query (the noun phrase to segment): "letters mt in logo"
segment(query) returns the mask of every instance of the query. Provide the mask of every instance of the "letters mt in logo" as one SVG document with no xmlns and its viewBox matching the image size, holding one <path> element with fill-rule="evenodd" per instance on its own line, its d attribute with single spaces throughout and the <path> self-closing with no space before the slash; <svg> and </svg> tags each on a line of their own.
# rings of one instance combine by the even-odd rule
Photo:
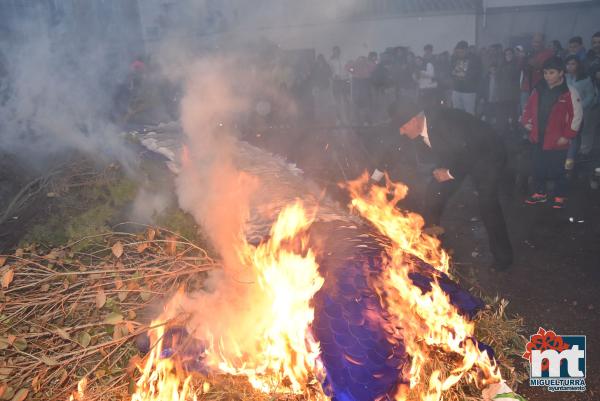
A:
<svg viewBox="0 0 600 401">
<path fill-rule="evenodd" d="M 552 330 L 547 331 L 540 327 L 537 333 L 531 336 L 526 346 L 526 351 L 522 356 L 530 362 L 530 386 L 548 386 L 549 391 L 585 391 L 585 373 L 586 339 L 584 335 L 558 335 Z"/>
</svg>

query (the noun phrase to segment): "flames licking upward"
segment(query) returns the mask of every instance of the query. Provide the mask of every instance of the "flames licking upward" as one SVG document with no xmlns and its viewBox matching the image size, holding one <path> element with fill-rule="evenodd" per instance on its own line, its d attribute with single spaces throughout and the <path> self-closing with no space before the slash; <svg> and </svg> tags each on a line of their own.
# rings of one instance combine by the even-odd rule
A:
<svg viewBox="0 0 600 401">
<path fill-rule="evenodd" d="M 415 270 L 415 257 L 426 262 L 441 272 L 449 273 L 449 258 L 437 239 L 422 233 L 423 218 L 416 214 L 399 210 L 395 205 L 405 197 L 408 189 L 405 185 L 391 182 L 386 175 L 386 187 L 367 186 L 368 178 L 366 174 L 360 178 L 345 185 L 351 195 L 351 206 L 376 227 L 378 231 L 390 240 L 391 244 L 386 251 L 386 267 L 383 274 L 375 284 L 388 312 L 393 337 L 401 338 L 411 359 L 410 377 L 410 388 L 398 388 L 397 400 L 413 399 L 432 401 L 441 399 L 442 393 L 454 385 L 464 376 L 483 385 L 502 380 L 498 369 L 485 352 L 480 351 L 473 340 L 474 324 L 461 315 L 451 303 L 448 297 L 436 282 L 432 283 L 431 291 L 425 293 L 413 284 L 408 274 Z M 424 366 L 436 349 L 457 354 L 461 361 L 446 377 L 442 377 L 442 372 L 435 370 L 428 374 L 423 371 Z M 483 378 L 478 377 L 482 372 Z"/>
<path fill-rule="evenodd" d="M 230 291 L 232 303 L 221 297 L 216 298 L 221 304 L 214 302 L 212 297 L 189 298 L 181 291 L 169 303 L 157 323 L 172 319 L 181 313 L 193 314 L 195 310 L 213 307 L 211 320 L 219 320 L 220 316 L 236 313 L 240 316 L 241 327 L 232 322 L 231 326 L 222 328 L 208 323 L 188 329 L 197 337 L 202 338 L 205 344 L 203 363 L 210 371 L 246 376 L 254 388 L 267 393 L 278 391 L 301 394 L 309 383 L 316 383 L 323 375 L 323 369 L 320 363 L 318 343 L 314 340 L 309 329 L 315 313 L 309 302 L 323 284 L 323 279 L 319 274 L 314 252 L 308 248 L 308 238 L 305 233 L 312 222 L 299 202 L 284 208 L 271 230 L 269 240 L 257 246 L 250 245 L 244 241 L 236 246 L 239 262 L 252 272 L 253 282 L 235 285 L 234 278 L 223 277 L 243 297 L 237 297 Z M 166 401 L 195 400 L 198 390 L 191 387 L 191 376 L 186 377 L 174 362 L 174 358 L 161 358 L 162 342 L 165 326 L 160 326 L 151 336 L 159 341 L 147 358 L 132 401 Z M 221 335 L 211 331 L 211 326 L 218 331 L 225 330 Z M 189 322 L 195 322 L 193 315 Z M 247 325 L 244 320 L 253 324 Z"/>
<path fill-rule="evenodd" d="M 218 291 L 228 291 L 226 298 L 219 292 L 191 297 L 180 292 L 168 303 L 163 314 L 156 322 L 158 326 L 151 334 L 155 345 L 145 360 L 132 401 L 172 401 L 195 400 L 211 389 L 208 383 L 195 387 L 176 356 L 169 358 L 161 357 L 165 325 L 159 325 L 183 313 L 189 314 L 188 331 L 205 342 L 204 363 L 209 372 L 246 376 L 254 388 L 263 392 L 304 393 L 311 399 L 327 399 L 322 393 L 307 395 L 305 389 L 323 377 L 325 373 L 319 358 L 319 345 L 311 335 L 310 326 L 314 316 L 310 300 L 323 284 L 313 250 L 308 247 L 307 231 L 312 221 L 299 201 L 282 210 L 272 228 L 269 240 L 255 247 L 242 240 L 233 246 L 241 264 L 251 273 L 252 281 L 238 283 L 234 277 L 222 277 L 221 281 L 233 287 L 227 290 L 222 285 Z M 474 325 L 459 313 L 435 281 L 430 292 L 424 292 L 412 284 L 408 275 L 414 268 L 414 256 L 425 261 L 441 272 L 448 272 L 449 256 L 440 248 L 438 240 L 422 233 L 423 219 L 418 215 L 401 211 L 394 206 L 407 194 L 406 186 L 388 181 L 386 187 L 369 186 L 367 175 L 345 185 L 352 198 L 351 207 L 391 241 L 385 252 L 385 270 L 374 284 L 389 315 L 389 335 L 403 341 L 410 358 L 410 385 L 398 389 L 396 399 L 440 400 L 444 391 L 464 379 L 483 385 L 502 380 L 498 369 L 485 353 L 480 351 L 472 339 Z M 457 361 L 451 372 L 425 371 L 424 365 L 439 350 L 457 355 Z M 211 321 L 202 322 L 194 317 L 195 311 L 211 308 Z M 232 313 L 239 317 L 239 324 L 228 320 Z M 222 316 L 226 326 L 218 324 Z"/>
</svg>

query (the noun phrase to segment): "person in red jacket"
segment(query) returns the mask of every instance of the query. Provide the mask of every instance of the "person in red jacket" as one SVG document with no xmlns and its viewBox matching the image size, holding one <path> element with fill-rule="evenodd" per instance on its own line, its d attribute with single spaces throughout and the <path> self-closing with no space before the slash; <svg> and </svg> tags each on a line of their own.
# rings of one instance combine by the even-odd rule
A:
<svg viewBox="0 0 600 401">
<path fill-rule="evenodd" d="M 577 134 L 581 125 L 583 112 L 579 95 L 575 89 L 567 85 L 564 75 L 564 62 L 559 57 L 552 57 L 544 62 L 543 67 L 544 79 L 538 83 L 532 92 L 522 116 L 521 122 L 529 132 L 529 140 L 534 145 L 533 158 L 534 169 L 533 173 L 534 193 L 525 201 L 528 205 L 547 202 L 546 180 L 550 179 L 555 181 L 553 207 L 560 210 L 564 207 L 567 191 L 567 179 L 564 166 L 570 142 Z"/>
<path fill-rule="evenodd" d="M 545 36 L 541 33 L 535 33 L 532 37 L 531 47 L 532 51 L 526 58 L 523 68 L 522 91 L 530 93 L 537 85 L 541 81 L 543 80 L 543 72 L 542 70 L 544 62 L 554 56 L 554 51 L 550 48 L 545 48 Z"/>
</svg>

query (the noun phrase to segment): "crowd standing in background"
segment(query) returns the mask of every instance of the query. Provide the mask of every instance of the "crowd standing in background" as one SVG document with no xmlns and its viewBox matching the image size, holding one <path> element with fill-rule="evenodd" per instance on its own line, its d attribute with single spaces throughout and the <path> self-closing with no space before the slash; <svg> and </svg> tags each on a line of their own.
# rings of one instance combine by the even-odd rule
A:
<svg viewBox="0 0 600 401">
<path fill-rule="evenodd" d="M 569 181 L 580 164 L 591 179 L 594 174 L 594 140 L 600 128 L 600 31 L 590 38 L 588 51 L 583 37 L 575 36 L 564 46 L 557 40 L 546 42 L 544 35 L 538 33 L 531 36 L 531 43 L 513 43 L 509 48 L 497 43 L 480 49 L 463 40 L 458 41 L 452 52 L 435 53 L 433 45 L 427 43 L 418 55 L 405 46 L 390 47 L 380 53 L 368 51 L 356 58 L 347 58 L 340 46 L 334 46 L 329 54 L 316 54 L 314 50 L 286 51 L 273 44 L 257 50 L 247 64 L 257 75 L 268 76 L 268 82 L 256 80 L 253 93 L 258 94 L 256 113 L 247 119 L 252 126 L 285 126 L 296 124 L 339 127 L 365 127 L 381 125 L 388 118 L 387 109 L 391 102 L 409 98 L 424 110 L 439 107 L 450 107 L 467 112 L 489 123 L 505 140 L 509 160 L 515 160 L 518 179 L 532 180 L 533 191 L 525 201 L 530 205 L 550 200 L 554 208 L 564 208 L 569 192 Z M 121 94 L 136 99 L 148 97 L 135 95 L 136 88 L 145 88 L 140 79 L 152 76 L 152 63 L 141 57 L 130 66 L 130 77 Z M 545 185 L 548 180 L 553 181 L 552 197 L 548 197 Z M 526 182 L 522 190 L 530 185 Z"/>
<path fill-rule="evenodd" d="M 386 49 L 377 60 L 367 64 L 365 56 L 344 63 L 333 57 L 339 70 L 343 64 L 352 77 L 349 88 L 352 95 L 348 104 L 352 111 L 344 113 L 354 120 L 340 120 L 346 124 L 369 124 L 374 120 L 372 116 L 379 108 L 372 105 L 383 92 L 389 99 L 412 98 L 424 109 L 440 106 L 461 109 L 486 121 L 505 137 L 509 150 L 522 153 L 523 158 L 532 160 L 531 175 L 533 191 L 525 202 L 530 205 L 550 200 L 554 209 L 561 209 L 565 206 L 569 191 L 569 178 L 579 160 L 585 165 L 600 127 L 600 31 L 590 39 L 591 50 L 587 51 L 582 37 L 576 36 L 570 39 L 565 48 L 557 39 L 547 46 L 544 35 L 537 33 L 532 36 L 531 42 L 505 48 L 499 43 L 479 50 L 465 41 L 458 41 L 451 56 L 447 53 L 435 54 L 432 44 L 425 45 L 422 55 L 416 55 L 405 47 Z M 547 196 L 546 183 L 549 179 L 553 182 L 552 197 Z"/>
</svg>

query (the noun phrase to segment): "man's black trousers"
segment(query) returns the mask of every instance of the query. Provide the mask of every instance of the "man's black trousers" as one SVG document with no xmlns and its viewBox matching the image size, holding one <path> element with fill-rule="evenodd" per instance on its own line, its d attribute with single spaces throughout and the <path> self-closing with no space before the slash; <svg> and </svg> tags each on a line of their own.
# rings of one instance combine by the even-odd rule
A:
<svg viewBox="0 0 600 401">
<path fill-rule="evenodd" d="M 503 265 L 510 265 L 513 260 L 513 253 L 503 213 L 498 196 L 498 185 L 503 171 L 504 163 L 494 163 L 490 161 L 480 163 L 470 176 L 478 193 L 478 200 L 481 218 L 488 235 L 490 249 L 496 263 Z M 433 179 L 427 189 L 424 217 L 427 225 L 439 225 L 441 215 L 448 200 L 460 186 L 466 176 L 455 176 L 455 179 L 441 183 Z"/>
</svg>

